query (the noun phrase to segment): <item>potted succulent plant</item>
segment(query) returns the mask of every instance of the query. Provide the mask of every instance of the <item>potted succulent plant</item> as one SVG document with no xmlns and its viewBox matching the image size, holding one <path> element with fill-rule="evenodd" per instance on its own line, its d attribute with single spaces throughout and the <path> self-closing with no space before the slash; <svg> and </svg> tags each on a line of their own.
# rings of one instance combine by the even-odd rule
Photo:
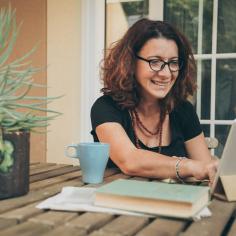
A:
<svg viewBox="0 0 236 236">
<path fill-rule="evenodd" d="M 19 25 L 17 25 L 15 12 L 10 6 L 6 9 L 0 9 L 0 199 L 22 195 L 28 192 L 29 188 L 29 155 L 30 133 L 35 131 L 39 132 L 47 126 L 51 120 L 61 113 L 47 109 L 47 104 L 57 97 L 43 97 L 33 96 L 29 94 L 32 88 L 41 86 L 33 81 L 34 75 L 41 69 L 33 67 L 28 57 L 35 51 L 35 47 L 21 57 L 13 60 L 11 56 L 14 51 L 14 47 L 19 31 Z"/>
</svg>

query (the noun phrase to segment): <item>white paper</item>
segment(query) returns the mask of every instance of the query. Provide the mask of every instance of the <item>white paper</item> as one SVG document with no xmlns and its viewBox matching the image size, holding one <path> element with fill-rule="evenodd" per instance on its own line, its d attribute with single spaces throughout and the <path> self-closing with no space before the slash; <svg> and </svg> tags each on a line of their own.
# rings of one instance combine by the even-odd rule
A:
<svg viewBox="0 0 236 236">
<path fill-rule="evenodd" d="M 204 208 L 192 219 L 196 221 L 201 219 L 202 218 L 208 217 L 212 216 L 212 214 L 208 207 L 206 207 Z"/>
<path fill-rule="evenodd" d="M 69 211 L 83 211 L 98 212 L 114 214 L 125 215 L 144 216 L 151 217 L 155 217 L 155 216 L 147 214 L 142 213 L 138 213 L 130 211 L 115 209 L 111 208 L 99 207 L 94 205 L 95 195 L 96 188 L 88 187 L 63 187 L 61 193 L 47 199 L 36 206 L 37 208 L 42 209 L 62 210 Z"/>
<path fill-rule="evenodd" d="M 143 213 L 139 213 L 131 211 L 108 208 L 96 206 L 94 205 L 95 195 L 96 188 L 88 187 L 74 187 L 66 186 L 68 187 L 63 187 L 62 191 L 58 194 L 45 200 L 36 206 L 37 208 L 42 209 L 62 210 L 69 211 L 83 211 L 98 212 L 114 214 L 125 215 L 143 216 L 150 217 L 158 217 L 155 215 L 147 214 Z M 197 214 L 194 218 L 194 220 L 198 220 L 203 217 L 207 217 L 211 216 L 211 213 L 207 206 Z"/>
</svg>

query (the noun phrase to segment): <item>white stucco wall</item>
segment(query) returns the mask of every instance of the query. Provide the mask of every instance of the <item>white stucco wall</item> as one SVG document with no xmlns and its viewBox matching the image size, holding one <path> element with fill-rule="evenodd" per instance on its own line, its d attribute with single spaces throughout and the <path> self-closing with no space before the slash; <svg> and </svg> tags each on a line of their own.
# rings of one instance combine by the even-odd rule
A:
<svg viewBox="0 0 236 236">
<path fill-rule="evenodd" d="M 80 99 L 79 89 L 80 87 L 80 47 L 80 9 L 81 5 L 80 0 L 48 0 L 47 7 L 47 59 L 48 69 L 47 73 L 48 85 L 48 96 L 64 95 L 64 97 L 52 103 L 47 107 L 54 109 L 63 113 L 64 114 L 52 122 L 48 129 L 49 131 L 47 137 L 47 162 L 66 163 L 75 163 L 77 162 L 64 156 L 64 148 L 66 144 L 79 141 L 79 135 Z"/>
</svg>

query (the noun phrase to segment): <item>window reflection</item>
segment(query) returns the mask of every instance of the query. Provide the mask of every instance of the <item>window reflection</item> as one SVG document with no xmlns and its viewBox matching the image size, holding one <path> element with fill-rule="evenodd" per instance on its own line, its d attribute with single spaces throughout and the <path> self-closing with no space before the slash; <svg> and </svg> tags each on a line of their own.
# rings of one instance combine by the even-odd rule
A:
<svg viewBox="0 0 236 236">
<path fill-rule="evenodd" d="M 236 59 L 222 59 L 217 61 L 216 83 L 216 105 L 215 109 L 216 113 L 216 119 L 223 120 L 232 120 L 236 118 L 236 69 L 235 67 Z"/>
<path fill-rule="evenodd" d="M 226 142 L 230 129 L 231 126 L 229 125 L 216 125 L 215 128 L 215 137 L 218 139 L 219 143 L 217 148 L 215 152 L 215 155 L 219 157 L 221 157 Z"/>
<path fill-rule="evenodd" d="M 235 25 L 236 20 L 236 16 L 235 12 L 236 6 L 236 1 L 234 0 L 226 0 L 228 1 L 223 0 L 219 0 L 218 5 L 218 37 L 217 35 L 218 40 L 217 45 L 217 52 L 220 53 L 229 53 L 236 52 L 236 23 Z"/>
<path fill-rule="evenodd" d="M 201 126 L 201 127 L 203 131 L 205 137 L 210 137 L 210 125 L 204 125 L 206 124 L 202 125 Z"/>
<path fill-rule="evenodd" d="M 201 80 L 202 78 L 201 87 L 201 119 L 210 119 L 210 112 L 211 94 L 211 60 L 202 60 L 201 63 Z"/>
<path fill-rule="evenodd" d="M 213 0 L 203 1 L 203 5 L 199 5 L 199 0 L 193 0 L 189 1 L 183 0 L 178 1 L 168 0 L 164 0 L 164 19 L 174 25 L 184 33 L 188 38 L 193 48 L 194 53 L 198 53 L 198 37 L 201 38 L 200 42 L 202 46 L 199 50 L 203 53 L 211 53 L 212 43 L 212 26 L 213 4 Z M 203 22 L 202 23 L 202 29 L 200 29 L 200 36 L 198 29 L 199 21 Z M 202 20 L 199 16 L 199 11 L 202 11 Z"/>
</svg>

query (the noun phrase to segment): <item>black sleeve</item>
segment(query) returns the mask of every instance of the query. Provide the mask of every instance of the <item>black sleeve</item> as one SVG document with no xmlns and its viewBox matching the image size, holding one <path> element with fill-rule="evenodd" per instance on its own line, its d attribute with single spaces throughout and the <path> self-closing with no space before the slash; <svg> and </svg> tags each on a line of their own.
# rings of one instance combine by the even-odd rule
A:
<svg viewBox="0 0 236 236">
<path fill-rule="evenodd" d="M 91 109 L 91 114 L 92 132 L 94 132 L 97 126 L 104 123 L 109 122 L 116 122 L 122 124 L 122 112 L 116 104 L 112 99 L 111 97 L 107 96 L 102 96 L 96 100 Z"/>
<path fill-rule="evenodd" d="M 184 138 L 185 141 L 189 140 L 201 134 L 202 130 L 199 119 L 193 106 L 190 102 L 187 101 L 182 103 L 176 108 L 176 117 L 180 126 L 181 130 L 183 134 Z"/>
</svg>

